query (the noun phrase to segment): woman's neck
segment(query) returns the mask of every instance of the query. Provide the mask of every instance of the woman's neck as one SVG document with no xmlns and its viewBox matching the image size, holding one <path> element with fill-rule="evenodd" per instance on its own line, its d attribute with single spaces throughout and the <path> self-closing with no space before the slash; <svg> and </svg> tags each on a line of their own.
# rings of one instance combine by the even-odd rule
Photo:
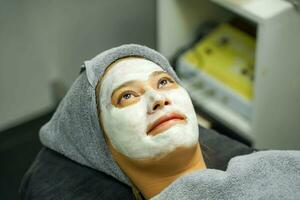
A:
<svg viewBox="0 0 300 200">
<path fill-rule="evenodd" d="M 188 148 L 186 147 L 180 147 L 165 156 L 157 158 L 146 159 L 138 160 L 129 158 L 120 153 L 115 150 L 109 142 L 109 148 L 114 158 L 120 167 L 131 180 L 133 183 L 147 199 L 152 197 L 159 193 L 165 188 L 178 178 L 185 174 L 206 168 L 206 167 L 199 144 Z"/>
</svg>

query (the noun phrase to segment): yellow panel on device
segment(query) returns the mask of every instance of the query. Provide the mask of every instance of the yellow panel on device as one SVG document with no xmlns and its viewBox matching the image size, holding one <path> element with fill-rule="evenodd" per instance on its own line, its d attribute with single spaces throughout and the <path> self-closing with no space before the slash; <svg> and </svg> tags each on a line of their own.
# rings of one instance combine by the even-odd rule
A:
<svg viewBox="0 0 300 200">
<path fill-rule="evenodd" d="M 214 78 L 220 81 L 231 88 L 242 96 L 249 100 L 252 99 L 253 87 L 254 65 L 255 43 L 255 39 L 246 33 L 228 24 L 223 24 L 219 26 L 198 43 L 187 53 L 185 58 L 190 62 L 196 65 L 200 70 L 205 72 Z"/>
</svg>

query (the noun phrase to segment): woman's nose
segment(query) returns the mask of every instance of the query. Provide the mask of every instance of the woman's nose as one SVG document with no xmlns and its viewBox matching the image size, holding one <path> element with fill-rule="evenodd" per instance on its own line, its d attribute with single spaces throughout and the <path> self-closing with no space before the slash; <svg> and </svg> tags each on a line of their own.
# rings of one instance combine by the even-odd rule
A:
<svg viewBox="0 0 300 200">
<path fill-rule="evenodd" d="M 171 104 L 171 101 L 165 97 L 161 94 L 160 94 L 156 91 L 149 91 L 148 94 L 149 101 L 148 104 L 148 113 L 150 113 L 150 114 L 158 110 L 163 108 L 163 107 Z"/>
<path fill-rule="evenodd" d="M 152 110 L 153 112 L 164 107 L 165 106 L 170 104 L 169 100 L 164 98 L 164 99 L 159 100 L 154 102 L 153 107 L 152 105 Z"/>
</svg>

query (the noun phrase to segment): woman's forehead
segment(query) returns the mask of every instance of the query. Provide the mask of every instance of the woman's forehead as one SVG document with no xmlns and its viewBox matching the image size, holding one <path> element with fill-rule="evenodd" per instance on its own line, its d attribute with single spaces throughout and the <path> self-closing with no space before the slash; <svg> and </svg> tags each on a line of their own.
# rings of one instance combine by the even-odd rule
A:
<svg viewBox="0 0 300 200">
<path fill-rule="evenodd" d="M 133 57 L 128 57 L 130 58 L 126 58 L 119 60 L 111 65 L 110 67 L 103 78 L 102 84 L 105 85 L 109 85 L 112 89 L 125 82 L 136 80 L 141 81 L 146 81 L 149 77 L 149 75 L 156 71 L 164 71 L 162 68 L 155 63 L 151 61 L 147 60 L 143 58 Z"/>
<path fill-rule="evenodd" d="M 108 69 L 105 74 L 105 77 L 113 76 L 117 78 L 120 77 L 130 76 L 133 74 L 148 75 L 154 71 L 163 71 L 163 70 L 160 66 L 155 63 L 144 58 L 136 57 L 127 57 L 119 60 L 110 65 Z"/>
</svg>

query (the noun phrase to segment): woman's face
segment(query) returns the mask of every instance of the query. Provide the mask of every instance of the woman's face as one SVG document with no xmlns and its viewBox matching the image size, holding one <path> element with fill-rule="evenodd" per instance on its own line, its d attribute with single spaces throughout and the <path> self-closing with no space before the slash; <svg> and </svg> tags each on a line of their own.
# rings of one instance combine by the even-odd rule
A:
<svg viewBox="0 0 300 200">
<path fill-rule="evenodd" d="M 126 156 L 133 159 L 144 159 L 167 155 L 178 147 L 189 147 L 198 143 L 198 125 L 194 109 L 189 96 L 185 89 L 178 85 L 175 80 L 158 65 L 146 59 L 133 57 L 121 59 L 111 65 L 101 81 L 100 92 L 99 96 L 100 104 L 102 125 L 107 136 L 114 148 L 121 153 Z"/>
</svg>

